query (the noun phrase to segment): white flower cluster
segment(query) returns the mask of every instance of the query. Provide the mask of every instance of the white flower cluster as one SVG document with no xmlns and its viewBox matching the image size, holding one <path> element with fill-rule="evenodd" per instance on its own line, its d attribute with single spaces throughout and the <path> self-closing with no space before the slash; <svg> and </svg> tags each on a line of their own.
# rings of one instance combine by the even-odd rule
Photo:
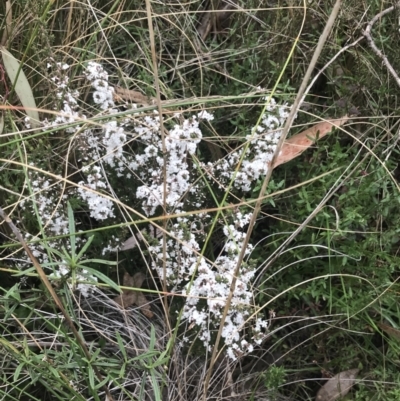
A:
<svg viewBox="0 0 400 401">
<path fill-rule="evenodd" d="M 167 283 L 174 291 L 182 289 L 195 273 L 198 267 L 199 263 L 200 242 L 205 239 L 205 234 L 203 228 L 210 216 L 201 214 L 196 217 L 182 217 L 176 218 L 177 222 L 168 228 L 171 237 L 167 239 L 166 247 L 167 249 L 165 270 Z M 153 256 L 152 268 L 156 270 L 160 278 L 164 279 L 164 267 L 162 262 L 164 258 L 163 253 L 163 238 L 160 238 L 157 244 L 149 247 L 150 252 Z M 204 258 L 200 258 L 200 263 L 204 262 Z"/>
<path fill-rule="evenodd" d="M 59 196 L 61 192 L 62 186 L 59 182 L 55 182 L 52 178 L 46 178 L 39 175 L 35 170 L 31 170 L 29 176 L 31 191 L 34 194 L 31 200 L 22 200 L 20 203 L 20 207 L 24 210 L 29 209 L 30 213 L 34 213 L 35 211 L 31 202 L 35 203 L 38 212 L 38 216 L 41 226 L 45 227 L 47 233 L 52 236 L 68 234 L 68 219 L 65 214 L 63 208 L 65 203 L 61 202 L 59 205 Z M 34 166 L 32 162 L 29 166 Z M 55 209 L 57 203 L 59 206 Z M 24 185 L 27 189 L 27 184 Z M 64 194 L 64 199 L 67 197 Z"/>
<path fill-rule="evenodd" d="M 96 165 L 91 166 L 86 166 L 82 168 L 82 172 L 86 174 L 86 182 L 81 181 L 80 184 L 97 192 L 88 191 L 81 187 L 78 187 L 77 192 L 81 198 L 86 201 L 90 211 L 90 216 L 100 221 L 114 216 L 113 202 L 109 199 L 103 196 L 99 196 L 98 191 L 106 187 L 103 176 L 101 172 L 101 167 Z"/>
<path fill-rule="evenodd" d="M 110 108 L 114 107 L 113 95 L 114 93 L 114 88 L 109 86 L 108 79 L 108 73 L 103 69 L 101 65 L 95 62 L 89 62 L 84 72 L 85 75 L 88 81 L 90 81 L 92 86 L 95 90 L 93 94 L 93 100 L 102 110 L 106 110 Z"/>
<path fill-rule="evenodd" d="M 52 69 L 52 75 L 51 79 L 56 87 L 56 97 L 62 102 L 61 111 L 54 120 L 50 122 L 46 119 L 43 124 L 46 128 L 51 126 L 56 127 L 60 125 L 65 125 L 79 121 L 86 117 L 78 112 L 78 104 L 77 99 L 79 95 L 79 92 L 75 90 L 73 91 L 70 89 L 69 78 L 65 72 L 70 68 L 68 64 L 55 63 L 53 59 L 50 59 L 51 63 L 47 63 L 47 67 Z M 73 126 L 65 128 L 67 133 L 73 133 L 80 127 Z M 59 111 L 60 107 L 56 104 L 53 109 Z"/>
<path fill-rule="evenodd" d="M 208 172 L 217 177 L 224 185 L 234 178 L 234 186 L 244 191 L 250 191 L 252 183 L 267 173 L 271 161 L 282 132 L 282 128 L 289 113 L 289 109 L 287 105 L 277 105 L 273 97 L 266 108 L 267 113 L 263 114 L 260 124 L 253 128 L 254 134 L 247 135 L 246 138 L 249 143 L 243 155 L 243 150 L 238 150 L 229 154 L 226 158 L 215 163 L 208 163 L 207 168 Z M 236 171 L 236 168 L 241 160 L 240 170 Z"/>
<path fill-rule="evenodd" d="M 25 199 L 20 202 L 20 207 L 24 210 L 28 210 L 30 214 L 35 215 L 35 206 L 37 210 L 37 217 L 46 237 L 65 235 L 69 235 L 69 226 L 68 217 L 64 209 L 65 205 L 64 201 L 58 202 L 62 192 L 62 184 L 58 181 L 40 176 L 38 172 L 33 170 L 29 173 L 30 181 L 30 190 L 33 194 L 32 199 Z M 47 240 L 47 248 L 39 241 L 39 237 L 26 233 L 25 240 L 30 242 L 30 249 L 41 265 L 45 267 L 54 265 L 54 261 L 57 257 L 53 254 L 50 261 L 49 250 L 54 249 L 60 250 L 64 245 L 67 250 L 72 250 L 69 242 L 65 243 L 62 239 Z M 59 278 L 70 273 L 65 261 L 59 261 L 58 270 L 53 269 L 53 273 L 49 275 L 49 278 Z M 97 281 L 97 278 L 90 275 L 86 271 L 76 272 L 75 281 L 84 280 Z M 85 297 L 92 290 L 93 286 L 88 284 L 79 283 L 76 287 Z M 25 268 L 30 262 L 25 254 L 22 260 L 17 264 L 21 268 Z M 75 237 L 76 244 L 84 245 L 85 241 L 80 237 Z M 62 195 L 62 200 L 66 200 L 68 195 Z"/>
<path fill-rule="evenodd" d="M 134 122 L 128 119 L 118 123 L 114 116 L 115 110 L 111 108 L 106 111 L 110 116 L 110 120 L 103 125 L 100 142 L 99 135 L 94 134 L 92 130 L 83 132 L 79 137 L 86 142 L 85 151 L 97 155 L 94 159 L 101 160 L 110 166 L 120 176 L 138 171 L 139 178 L 144 184 L 139 186 L 136 191 L 137 198 L 143 200 L 142 205 L 143 209 L 147 215 L 154 215 L 158 207 L 163 205 L 164 193 L 164 188 L 166 188 L 165 202 L 169 210 L 183 206 L 182 197 L 189 193 L 194 194 L 198 192 L 198 187 L 190 184 L 192 179 L 188 161 L 189 157 L 195 153 L 196 149 L 202 138 L 202 134 L 198 124 L 201 119 L 210 121 L 214 118 L 210 113 L 203 111 L 198 114 L 187 119 L 181 118 L 180 124 L 175 124 L 166 135 L 165 143 L 167 154 L 162 158 L 163 145 L 161 138 L 161 131 L 160 120 L 156 111 L 151 115 L 138 115 Z M 85 75 L 95 90 L 93 97 L 95 103 L 105 110 L 109 107 L 114 107 L 113 96 L 113 88 L 108 85 L 108 75 L 98 63 L 89 62 Z M 123 148 L 128 139 L 125 129 L 137 134 L 144 147 L 140 153 L 133 156 L 124 154 Z M 177 113 L 174 118 L 178 120 L 181 116 Z M 163 175 L 164 168 L 166 176 Z"/>
<path fill-rule="evenodd" d="M 108 173 L 130 180 L 145 213 L 151 217 L 166 204 L 166 213 L 177 213 L 205 208 L 206 194 L 199 185 L 201 173 L 193 167 L 192 159 L 202 138 L 200 120 L 211 121 L 214 117 L 206 111 L 188 117 L 178 114 L 165 123 L 165 143 L 162 142 L 160 118 L 156 111 L 146 114 L 135 111 L 136 105 L 131 106 L 135 118 L 119 119 L 113 99 L 113 88 L 109 85 L 108 76 L 100 64 L 89 62 L 84 75 L 94 89 L 93 102 L 106 118 L 101 127 L 90 128 L 70 127 L 70 132 L 77 132 L 76 139 L 81 156 L 79 160 L 85 166 L 80 170 L 85 177 L 76 193 L 87 202 L 92 217 L 99 221 L 115 217 L 112 201 L 101 195 L 106 191 L 118 197 L 118 188 L 110 188 Z M 205 231 L 212 218 L 206 214 L 189 215 L 171 220 L 166 246 L 167 255 L 163 254 L 163 238 L 155 238 L 148 250 L 153 258 L 152 266 L 174 291 L 187 296 L 182 316 L 191 327 L 198 326 L 200 338 L 207 348 L 212 346 L 212 331 L 218 326 L 227 301 L 235 270 L 239 262 L 240 249 L 244 246 L 245 230 L 251 215 L 236 211 L 223 225 L 224 246 L 220 254 L 213 263 L 200 254 L 206 236 Z M 203 165 L 204 170 L 223 185 L 233 179 L 235 188 L 248 192 L 252 183 L 266 173 L 287 115 L 288 106 L 278 106 L 272 98 L 260 125 L 247 138 L 249 145 L 243 155 L 240 150 L 213 164 Z M 255 273 L 255 267 L 247 262 L 241 262 L 232 299 L 222 333 L 230 357 L 234 359 L 244 353 L 252 351 L 254 344 L 260 343 L 267 328 L 267 320 L 253 319 L 251 341 L 244 339 L 242 333 L 253 313 L 251 281 Z M 62 91 L 63 111 L 70 116 L 66 121 L 60 117 L 49 125 L 54 125 L 77 120 L 77 94 L 68 90 L 68 81 L 59 78 L 54 81 Z M 247 245 L 246 255 L 250 254 L 253 246 Z M 240 168 L 235 171 L 240 160 L 242 160 Z M 79 115 L 80 120 L 86 116 Z"/>
<path fill-rule="evenodd" d="M 245 235 L 244 228 L 250 221 L 251 214 L 243 214 L 238 210 L 232 217 L 233 224 L 224 225 L 225 246 L 213 264 L 199 254 L 200 248 L 199 242 L 206 236 L 200 228 L 205 221 L 205 216 L 200 216 L 201 222 L 194 223 L 186 217 L 177 219 L 178 222 L 169 229 L 172 238 L 167 239 L 166 272 L 166 280 L 170 287 L 174 287 L 173 292 L 181 292 L 186 298 L 182 319 L 197 327 L 200 340 L 210 349 L 212 342 L 212 328 L 218 327 L 227 300 Z M 252 343 L 240 337 L 252 310 L 252 300 L 251 281 L 255 273 L 255 269 L 243 261 L 236 281 L 235 288 L 222 333 L 227 349 L 228 354 L 233 360 L 242 354 L 253 351 L 253 344 L 259 344 L 264 337 L 268 322 L 261 319 L 257 320 L 253 326 L 253 332 Z M 164 278 L 163 256 L 163 239 L 159 239 L 159 245 L 149 247 L 149 251 L 155 258 L 151 266 L 158 271 L 159 277 Z M 249 255 L 252 250 L 252 246 L 248 245 L 244 255 Z M 182 227 L 191 227 L 187 231 Z"/>
<path fill-rule="evenodd" d="M 67 283 L 70 289 L 73 290 L 77 289 L 85 297 L 86 297 L 95 290 L 95 285 L 80 282 L 82 283 L 75 284 L 80 281 L 85 281 L 98 282 L 98 278 L 90 274 L 84 268 L 82 270 L 73 274 L 73 279 L 69 278 L 67 279 Z M 61 262 L 57 271 L 49 275 L 49 279 L 59 279 L 66 276 L 71 276 L 70 269 L 66 265 Z"/>
<path fill-rule="evenodd" d="M 147 215 L 154 215 L 158 207 L 163 206 L 164 198 L 164 188 L 166 188 L 165 201 L 168 211 L 177 213 L 194 207 L 200 209 L 204 203 L 205 198 L 199 186 L 195 183 L 198 178 L 195 169 L 190 168 L 189 161 L 203 137 L 199 125 L 201 119 L 211 121 L 214 117 L 205 111 L 189 118 L 184 118 L 178 114 L 174 116 L 177 122 L 167 131 L 165 140 L 166 154 L 163 156 L 163 149 L 160 120 L 156 111 L 151 115 L 141 115 L 137 113 L 133 122 L 118 123 L 112 119 L 113 109 L 110 113 L 111 118 L 102 135 L 103 150 L 94 144 L 96 136 L 92 136 L 90 147 L 96 146 L 99 158 L 122 174 L 126 169 L 137 174 L 138 180 L 144 184 L 137 187 L 136 194 L 137 198 L 142 200 L 142 207 Z M 204 227 L 206 221 L 210 221 L 210 215 L 179 217 L 168 229 L 170 235 L 166 240 L 167 255 L 163 255 L 163 239 L 156 240 L 149 248 L 150 253 L 154 258 L 151 266 L 158 272 L 160 279 L 165 278 L 170 288 L 187 296 L 182 318 L 190 324 L 196 325 L 199 331 L 199 335 L 205 346 L 210 347 L 212 342 L 212 327 L 217 328 L 225 306 L 245 235 L 244 228 L 249 221 L 251 214 L 243 215 L 239 210 L 232 218 L 233 223 L 223 227 L 225 242 L 223 250 L 213 264 L 200 255 L 201 245 L 205 238 Z M 251 281 L 255 273 L 254 268 L 243 262 L 238 275 L 235 289 L 222 334 L 228 349 L 229 356 L 234 359 L 240 354 L 253 351 L 253 344 L 261 343 L 268 322 L 261 319 L 254 321 L 252 343 L 240 337 L 252 310 L 252 298 Z M 266 173 L 267 166 L 280 134 L 279 129 L 283 123 L 286 115 L 284 106 L 278 107 L 273 100 L 256 134 L 251 137 L 250 146 L 245 155 L 242 174 L 238 176 L 236 186 L 243 189 L 250 187 L 244 178 L 249 176 L 248 172 L 252 169 L 256 169 L 253 180 Z M 141 144 L 140 151 L 133 155 L 123 154 L 123 147 L 127 138 L 124 131 L 125 127 L 137 134 Z M 232 178 L 234 171 L 233 160 L 241 156 L 238 152 L 222 163 L 216 163 L 216 172 L 225 162 L 227 179 Z M 88 79 L 93 80 L 97 79 L 106 80 L 107 76 L 102 73 L 101 66 L 91 64 Z M 109 88 L 107 83 L 96 84 L 95 88 Z M 246 250 L 246 256 L 252 249 L 250 244 Z M 93 99 L 96 103 L 99 96 L 95 95 Z M 273 115 L 278 110 L 279 118 Z M 105 142 L 114 136 L 114 141 Z M 272 129 L 276 132 L 266 132 Z M 254 158 L 248 161 L 250 155 Z"/>
<path fill-rule="evenodd" d="M 19 205 L 24 209 L 29 209 L 32 213 L 36 212 L 31 202 L 35 202 L 38 213 L 39 222 L 47 237 L 69 234 L 69 227 L 68 218 L 65 211 L 65 205 L 68 195 L 62 195 L 62 176 L 59 181 L 42 177 L 33 169 L 30 173 L 31 191 L 34 195 L 32 199 L 24 200 Z M 52 80 L 56 87 L 56 97 L 61 103 L 61 111 L 53 121 L 43 120 L 44 129 L 65 125 L 85 120 L 86 116 L 78 112 L 78 91 L 71 91 L 68 77 L 65 72 L 70 68 L 67 64 L 56 63 L 51 58 L 48 67 L 52 69 Z M 75 193 L 88 203 L 92 216 L 100 220 L 113 216 L 112 202 L 98 194 L 79 188 Z M 47 248 L 38 242 L 30 245 L 34 255 L 45 267 L 50 261 L 48 253 L 51 248 L 60 250 L 64 245 L 67 250 L 71 249 L 69 244 L 60 239 L 47 241 Z M 93 190 L 97 190 L 105 187 L 100 170 L 97 165 L 90 168 L 83 168 L 83 172 L 87 174 L 87 182 L 79 183 Z M 70 273 L 65 262 L 59 261 L 58 270 L 53 272 L 50 277 L 60 277 Z M 80 272 L 74 272 L 75 281 L 83 280 L 98 281 L 84 270 Z M 75 287 L 85 296 L 90 292 L 93 286 L 80 283 Z M 64 128 L 67 133 L 75 133 L 81 129 L 80 124 Z M 27 232 L 26 240 L 34 241 L 39 239 Z M 77 244 L 83 245 L 85 241 L 79 236 L 75 238 Z M 94 153 L 86 156 L 86 160 L 93 159 Z M 91 130 L 84 130 L 85 135 L 90 136 Z M 23 260 L 19 266 L 23 267 L 27 265 Z M 59 105 L 55 105 L 54 110 L 60 110 Z M 53 254 L 51 266 L 55 264 Z M 29 126 L 29 121 L 24 122 Z M 62 201 L 58 201 L 61 195 Z"/>
<path fill-rule="evenodd" d="M 164 193 L 164 188 L 166 189 L 165 202 L 169 210 L 183 207 L 183 195 L 199 193 L 199 187 L 193 184 L 194 180 L 190 170 L 188 161 L 195 151 L 202 138 L 202 134 L 199 128 L 199 118 L 213 119 L 209 114 L 199 113 L 199 115 L 184 120 L 179 124 L 175 124 L 166 136 L 165 143 L 167 154 L 162 158 L 161 128 L 158 116 L 152 117 L 146 116 L 142 124 L 135 125 L 135 130 L 140 136 L 141 141 L 147 144 L 142 154 L 136 155 L 130 166 L 133 170 L 140 170 L 140 178 L 146 184 L 138 187 L 136 197 L 143 200 L 142 206 L 147 215 L 153 215 L 158 207 L 163 205 Z M 165 162 L 165 176 L 163 176 Z"/>
<path fill-rule="evenodd" d="M 99 154 L 105 149 L 104 161 L 114 167 L 114 157 L 121 159 L 122 155 L 122 146 L 126 138 L 124 133 L 117 127 L 117 123 L 113 120 L 105 123 L 102 144 L 104 148 L 100 149 L 96 132 L 92 129 L 84 129 L 79 125 L 67 127 L 65 132 L 72 133 L 79 133 L 79 141 L 83 155 L 80 161 L 89 163 L 100 158 Z M 87 180 L 78 182 L 82 186 L 77 189 L 78 196 L 87 203 L 92 217 L 98 220 L 104 220 L 114 216 L 113 203 L 99 192 L 108 189 L 108 185 L 103 175 L 100 166 L 84 166 L 81 171 Z M 52 80 L 56 86 L 56 96 L 62 103 L 62 112 L 52 122 L 45 120 L 45 127 L 54 127 L 78 121 L 86 120 L 86 116 L 78 112 L 78 92 L 69 90 L 69 79 L 64 72 L 69 69 L 68 64 L 55 63 L 52 59 L 48 66 L 54 70 Z M 95 89 L 94 100 L 97 106 L 104 110 L 114 106 L 113 97 L 113 88 L 108 86 L 108 75 L 99 64 L 90 61 L 85 71 L 85 75 Z M 88 192 L 83 187 L 90 188 Z M 110 113 L 115 112 L 112 108 Z"/>
<path fill-rule="evenodd" d="M 239 256 L 245 237 L 244 227 L 250 220 L 251 214 L 244 215 L 239 211 L 232 216 L 233 224 L 225 225 L 222 229 L 226 239 L 223 250 L 212 265 L 203 258 L 197 262 L 198 266 L 197 273 L 193 281 L 188 283 L 183 291 L 187 298 L 182 317 L 191 323 L 195 323 L 200 329 L 199 335 L 205 346 L 210 347 L 211 340 L 210 323 L 216 328 L 222 316 L 230 290 L 235 270 L 239 262 Z M 236 278 L 236 283 L 231 302 L 222 332 L 229 356 L 234 360 L 239 355 L 253 351 L 253 344 L 242 338 L 241 333 L 251 312 L 253 294 L 251 290 L 251 282 L 256 270 L 243 261 Z M 267 326 L 267 321 L 260 321 L 259 326 L 253 329 L 253 343 L 260 343 L 263 331 Z M 244 255 L 250 254 L 252 246 L 248 245 Z M 204 303 L 200 299 L 205 299 Z"/>
</svg>

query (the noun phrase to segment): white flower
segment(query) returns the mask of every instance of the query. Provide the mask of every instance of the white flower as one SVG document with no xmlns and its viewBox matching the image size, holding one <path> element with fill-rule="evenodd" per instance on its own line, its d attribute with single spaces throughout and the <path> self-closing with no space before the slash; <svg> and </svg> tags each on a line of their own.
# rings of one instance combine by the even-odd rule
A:
<svg viewBox="0 0 400 401">
<path fill-rule="evenodd" d="M 157 211 L 172 215 L 208 207 L 206 200 L 209 192 L 219 187 L 224 190 L 233 179 L 233 190 L 239 194 L 252 189 L 254 182 L 266 174 L 289 111 L 287 105 L 279 105 L 271 98 L 260 124 L 247 133 L 244 145 L 217 162 L 198 165 L 195 155 L 203 137 L 201 121 L 211 122 L 215 116 L 205 110 L 191 116 L 184 110 L 163 121 L 167 129 L 163 144 L 159 114 L 155 111 L 141 114 L 133 106 L 130 117 L 119 117 L 115 108 L 113 88 L 109 81 L 109 75 L 99 63 L 89 62 L 83 74 L 93 89 L 93 108 L 103 116 L 102 125 L 94 125 L 88 128 L 83 124 L 77 125 L 77 121 L 90 119 L 80 112 L 77 92 L 71 90 L 69 80 L 64 72 L 68 70 L 67 65 L 59 64 L 53 80 L 61 106 L 60 114 L 48 125 L 70 124 L 66 131 L 72 133 L 77 144 L 79 161 L 84 165 L 81 170 L 82 179 L 74 195 L 86 202 L 91 217 L 99 221 L 116 217 L 112 199 L 120 194 L 118 186 L 112 188 L 107 174 L 111 173 L 127 186 L 130 181 L 135 195 L 144 214 L 152 217 Z M 221 250 L 211 262 L 202 253 L 211 217 L 204 213 L 175 218 L 170 215 L 167 238 L 153 238 L 148 249 L 152 259 L 151 264 L 161 279 L 166 281 L 171 291 L 186 296 L 182 316 L 190 327 L 196 327 L 198 336 L 208 350 L 212 347 L 213 332 L 219 327 L 234 280 L 235 286 L 222 330 L 222 335 L 229 357 L 233 359 L 253 350 L 254 345 L 261 342 L 268 327 L 268 322 L 252 318 L 254 311 L 252 304 L 254 297 L 252 285 L 256 267 L 244 260 L 239 260 L 251 214 L 237 210 L 225 221 L 221 222 Z M 38 209 L 46 229 L 52 236 L 68 233 L 68 222 L 62 209 L 52 209 L 57 199 L 53 181 L 36 177 L 32 180 Z M 86 297 L 92 288 L 80 282 L 76 287 Z M 33 251 L 44 260 L 47 253 L 39 246 Z M 91 280 L 86 271 L 76 274 L 84 281 Z M 109 252 L 115 245 L 107 244 L 102 247 L 103 254 Z M 204 190 L 204 178 L 215 187 Z M 249 243 L 243 251 L 248 256 L 253 248 Z M 25 201 L 22 206 L 29 209 L 29 202 Z M 60 267 L 59 274 L 65 269 Z"/>
</svg>

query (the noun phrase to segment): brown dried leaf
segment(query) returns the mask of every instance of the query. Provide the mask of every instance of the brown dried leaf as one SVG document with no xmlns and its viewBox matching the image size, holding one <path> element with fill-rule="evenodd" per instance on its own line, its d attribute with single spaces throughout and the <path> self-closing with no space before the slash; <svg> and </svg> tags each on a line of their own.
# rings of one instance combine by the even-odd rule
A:
<svg viewBox="0 0 400 401">
<path fill-rule="evenodd" d="M 152 318 L 154 315 L 146 298 L 141 291 L 134 290 L 130 290 L 125 289 L 122 294 L 115 298 L 114 297 L 114 301 L 122 307 L 127 308 L 132 305 L 137 305 L 141 310 L 144 315 L 149 318 Z M 136 273 L 132 276 L 125 272 L 123 280 L 123 285 L 126 287 L 131 287 L 140 288 L 142 285 L 145 278 L 144 274 L 140 272 Z"/>
<path fill-rule="evenodd" d="M 334 401 L 345 396 L 349 392 L 351 388 L 355 383 L 356 377 L 360 369 L 352 369 L 350 370 L 344 371 L 336 375 L 327 381 L 323 387 L 319 390 L 316 397 L 316 401 Z"/>
<path fill-rule="evenodd" d="M 115 88 L 114 86 L 114 101 L 118 103 L 120 103 L 124 101 L 129 101 L 127 102 L 143 105 L 149 105 L 153 102 L 154 103 L 155 102 L 155 98 L 149 98 L 140 92 L 116 86 Z"/>
<path fill-rule="evenodd" d="M 214 24 L 214 28 L 221 29 L 227 28 L 228 22 L 232 14 L 233 9 L 237 8 L 235 0 L 226 1 L 224 0 L 219 4 L 214 4 L 214 12 L 213 9 L 213 4 L 211 3 L 205 8 L 209 10 L 209 12 L 204 12 L 196 28 L 198 34 L 203 41 L 205 40 L 213 28 Z"/>
<path fill-rule="evenodd" d="M 381 329 L 392 337 L 397 338 L 395 339 L 400 339 L 400 330 L 393 328 L 393 327 L 383 323 L 378 322 L 380 323 L 377 323 L 378 327 L 382 328 Z"/>
<path fill-rule="evenodd" d="M 146 298 L 141 292 L 138 292 L 137 294 L 136 305 L 140 308 L 142 313 L 147 317 L 149 318 L 153 318 L 154 315 Z"/>
<path fill-rule="evenodd" d="M 212 24 L 212 13 L 210 12 L 206 12 L 208 13 L 204 13 L 200 20 L 200 21 L 196 29 L 197 29 L 198 34 L 203 41 L 206 39 L 211 30 Z"/>
<path fill-rule="evenodd" d="M 344 118 L 330 120 L 319 123 L 308 129 L 288 139 L 282 147 L 281 151 L 274 164 L 274 168 L 291 160 L 298 156 L 316 142 L 317 138 L 319 139 L 331 132 L 333 128 L 343 126 L 349 119 L 348 115 L 343 117 Z"/>
</svg>

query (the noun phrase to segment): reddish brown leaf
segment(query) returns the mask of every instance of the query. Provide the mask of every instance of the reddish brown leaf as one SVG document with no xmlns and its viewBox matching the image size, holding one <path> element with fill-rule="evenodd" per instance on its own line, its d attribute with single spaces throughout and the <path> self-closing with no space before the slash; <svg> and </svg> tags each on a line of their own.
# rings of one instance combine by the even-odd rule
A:
<svg viewBox="0 0 400 401">
<path fill-rule="evenodd" d="M 332 131 L 335 127 L 339 127 L 345 124 L 349 119 L 348 115 L 340 119 L 328 120 L 328 121 L 319 123 L 308 129 L 288 139 L 282 147 L 281 151 L 274 164 L 274 168 L 295 158 L 315 143 L 316 140 L 323 137 Z"/>
</svg>

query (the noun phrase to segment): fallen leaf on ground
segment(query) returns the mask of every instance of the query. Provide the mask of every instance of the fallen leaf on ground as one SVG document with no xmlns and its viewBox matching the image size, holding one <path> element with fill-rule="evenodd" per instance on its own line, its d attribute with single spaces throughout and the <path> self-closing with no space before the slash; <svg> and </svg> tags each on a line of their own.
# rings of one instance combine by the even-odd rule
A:
<svg viewBox="0 0 400 401">
<path fill-rule="evenodd" d="M 393 327 L 383 323 L 378 322 L 377 325 L 379 327 L 385 332 L 391 336 L 397 339 L 400 339 L 400 330 L 398 329 L 393 328 Z"/>
<path fill-rule="evenodd" d="M 344 125 L 349 120 L 348 116 L 341 117 L 343 118 L 330 120 L 319 123 L 308 129 L 298 134 L 293 136 L 286 141 L 282 147 L 281 151 L 274 164 L 274 168 L 282 164 L 286 163 L 300 155 L 302 153 L 315 143 L 317 139 L 320 139 L 329 133 L 335 128 Z"/>
<path fill-rule="evenodd" d="M 125 308 L 127 308 L 132 305 L 137 305 L 145 316 L 151 319 L 154 315 L 146 298 L 143 293 L 137 290 L 124 289 L 122 294 L 113 299 L 115 302 Z M 144 274 L 140 272 L 136 273 L 132 276 L 125 272 L 123 280 L 123 286 L 128 287 L 140 288 L 142 285 L 145 278 Z"/>
<path fill-rule="evenodd" d="M 327 381 L 323 387 L 319 390 L 316 397 L 316 401 L 334 401 L 345 396 L 349 392 L 351 388 L 355 383 L 356 377 L 360 369 L 352 369 L 350 370 L 344 371 L 336 375 Z"/>
</svg>

